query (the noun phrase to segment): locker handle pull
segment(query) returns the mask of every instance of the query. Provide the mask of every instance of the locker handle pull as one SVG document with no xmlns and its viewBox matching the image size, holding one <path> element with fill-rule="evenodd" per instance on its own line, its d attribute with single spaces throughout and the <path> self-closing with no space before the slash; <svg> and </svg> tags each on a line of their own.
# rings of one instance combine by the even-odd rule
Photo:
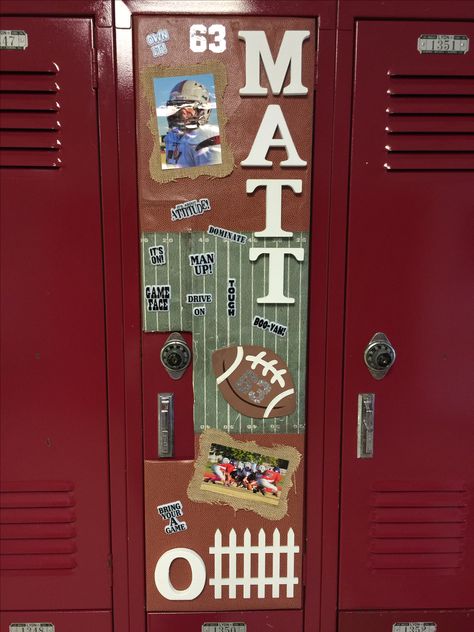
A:
<svg viewBox="0 0 474 632">
<path fill-rule="evenodd" d="M 358 396 L 358 413 L 357 436 L 357 458 L 373 458 L 374 444 L 374 412 L 375 394 L 371 393 L 360 393 Z"/>
<path fill-rule="evenodd" d="M 173 456 L 174 444 L 174 394 L 170 393 L 160 393 L 158 396 L 158 458 L 169 458 Z"/>
</svg>

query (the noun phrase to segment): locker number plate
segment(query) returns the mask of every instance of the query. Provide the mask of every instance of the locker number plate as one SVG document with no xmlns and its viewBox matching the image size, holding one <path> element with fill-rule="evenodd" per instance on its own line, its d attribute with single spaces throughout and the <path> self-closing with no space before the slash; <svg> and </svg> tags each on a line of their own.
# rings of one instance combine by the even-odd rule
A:
<svg viewBox="0 0 474 632">
<path fill-rule="evenodd" d="M 211 623 L 204 623 L 202 626 L 202 632 L 246 632 L 247 628 L 246 624 L 241 622 L 238 623 L 234 622 L 215 622 Z"/>
<path fill-rule="evenodd" d="M 396 623 L 393 625 L 392 632 L 437 632 L 437 624 L 432 622 L 405 622 L 403 623 Z"/>
<path fill-rule="evenodd" d="M 25 50 L 28 46 L 28 36 L 26 32 L 22 30 L 0 30 L 0 50 Z"/>
<path fill-rule="evenodd" d="M 422 35 L 418 38 L 417 49 L 421 54 L 466 54 L 469 50 L 469 37 L 462 35 L 445 35 L 440 34 L 436 35 Z"/>
<path fill-rule="evenodd" d="M 50 623 L 11 623 L 9 627 L 9 632 L 55 632 L 55 628 L 54 624 Z"/>
</svg>

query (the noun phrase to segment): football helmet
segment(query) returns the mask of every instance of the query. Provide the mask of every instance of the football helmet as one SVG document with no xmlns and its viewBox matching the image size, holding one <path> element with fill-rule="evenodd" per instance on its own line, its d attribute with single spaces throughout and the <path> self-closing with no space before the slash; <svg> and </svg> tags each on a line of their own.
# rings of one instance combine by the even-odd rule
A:
<svg viewBox="0 0 474 632">
<path fill-rule="evenodd" d="M 259 465 L 258 468 L 259 472 L 263 473 L 268 469 L 263 465 Z"/>
<path fill-rule="evenodd" d="M 211 111 L 209 91 L 205 86 L 191 79 L 187 79 L 180 82 L 174 86 L 170 93 L 169 99 L 166 105 L 170 113 L 167 119 L 170 128 L 176 127 L 181 130 L 194 129 L 208 123 Z"/>
</svg>

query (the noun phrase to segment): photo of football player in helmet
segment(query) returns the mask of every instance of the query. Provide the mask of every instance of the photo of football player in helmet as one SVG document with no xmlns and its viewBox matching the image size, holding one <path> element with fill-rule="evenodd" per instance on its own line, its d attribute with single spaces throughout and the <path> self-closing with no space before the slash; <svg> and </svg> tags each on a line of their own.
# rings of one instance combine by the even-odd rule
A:
<svg viewBox="0 0 474 632">
<path fill-rule="evenodd" d="M 155 79 L 155 91 L 157 106 L 158 126 L 164 148 L 162 155 L 162 169 L 176 169 L 222 164 L 222 154 L 219 127 L 217 123 L 217 107 L 213 89 L 214 83 L 213 76 L 209 74 L 186 77 L 169 77 Z"/>
</svg>

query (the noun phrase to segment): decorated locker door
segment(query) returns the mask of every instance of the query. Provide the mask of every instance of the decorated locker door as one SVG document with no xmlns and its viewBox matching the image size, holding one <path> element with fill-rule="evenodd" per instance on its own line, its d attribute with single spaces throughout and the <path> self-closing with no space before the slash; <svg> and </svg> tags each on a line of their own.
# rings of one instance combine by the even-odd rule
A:
<svg viewBox="0 0 474 632">
<path fill-rule="evenodd" d="M 474 524 L 472 517 L 474 427 L 471 362 L 473 309 L 472 276 L 472 229 L 474 73 L 474 31 L 470 22 L 370 22 L 358 22 L 353 107 L 353 135 L 350 191 L 342 493 L 340 604 L 341 610 L 389 610 L 393 613 L 342 613 L 340 630 L 397 630 L 471 630 L 473 599 L 474 571 Z M 396 612 L 396 610 L 453 610 L 449 613 Z M 427 625 L 408 629 L 408 621 Z"/>
<path fill-rule="evenodd" d="M 106 377 L 102 246 L 96 94 L 92 74 L 93 52 L 92 19 L 14 17 L 1 19 L 1 84 L 2 358 L 1 527 L 2 630 L 23 628 L 27 623 L 46 622 L 69 629 L 111 629 L 111 613 Z"/>
<path fill-rule="evenodd" d="M 138 16 L 134 22 L 139 207 L 141 236 L 145 466 L 146 594 L 149 630 L 176 630 L 176 613 L 199 630 L 215 631 L 218 621 L 236 624 L 235 631 L 243 632 L 251 610 L 253 621 L 302 630 L 305 397 L 314 71 L 316 41 L 315 20 L 308 18 Z"/>
</svg>

